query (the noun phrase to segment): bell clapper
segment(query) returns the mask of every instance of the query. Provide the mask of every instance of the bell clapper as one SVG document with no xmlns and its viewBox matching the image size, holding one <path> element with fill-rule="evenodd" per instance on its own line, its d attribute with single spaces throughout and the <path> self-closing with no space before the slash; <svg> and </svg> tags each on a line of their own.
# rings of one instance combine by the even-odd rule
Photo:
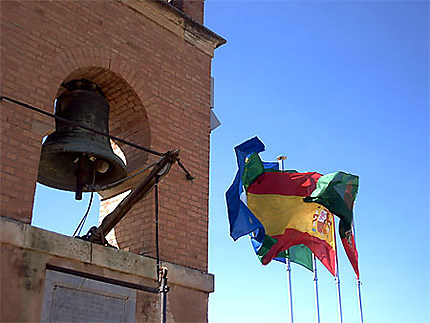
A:
<svg viewBox="0 0 430 323">
<path fill-rule="evenodd" d="M 107 172 L 109 168 L 109 163 L 102 159 L 97 159 L 95 165 L 96 169 L 98 172 L 103 174 Z"/>
</svg>

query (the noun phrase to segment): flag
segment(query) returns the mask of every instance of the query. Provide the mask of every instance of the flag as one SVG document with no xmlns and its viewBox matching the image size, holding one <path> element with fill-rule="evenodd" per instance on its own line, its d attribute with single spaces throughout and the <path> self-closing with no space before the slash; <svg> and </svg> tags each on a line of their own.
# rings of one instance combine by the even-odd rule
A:
<svg viewBox="0 0 430 323">
<path fill-rule="evenodd" d="M 317 188 L 313 191 L 309 197 L 305 198 L 306 201 L 318 203 L 326 207 L 331 212 L 340 218 L 339 227 L 339 234 L 347 256 L 356 274 L 357 278 L 359 278 L 358 260 L 358 253 L 356 247 L 353 226 L 353 206 L 358 190 L 358 183 L 359 179 L 357 175 L 348 174 L 344 172 L 337 172 L 322 176 L 318 181 Z"/>
<path fill-rule="evenodd" d="M 356 248 L 354 231 L 353 224 L 351 228 L 351 229 L 348 230 L 339 228 L 339 231 L 342 243 L 343 246 L 349 260 L 356 274 L 357 279 L 359 279 L 360 278 L 358 266 L 358 253 Z M 339 223 L 339 227 L 341 227 L 341 223 Z"/>
<path fill-rule="evenodd" d="M 258 153 L 264 151 L 264 144 L 256 137 L 251 139 L 235 147 L 238 169 L 234 180 L 232 184 L 226 192 L 226 198 L 231 237 L 235 240 L 244 235 L 251 234 L 251 241 L 254 249 L 258 257 L 262 260 L 272 246 L 277 240 L 265 235 L 265 231 L 263 225 L 247 207 L 246 194 L 243 181 L 246 187 L 264 172 L 277 171 L 279 166 L 277 162 L 263 162 L 258 158 Z M 291 250 L 282 251 L 273 259 L 285 263 L 285 259 L 288 258 L 293 262 L 297 263 L 312 271 L 313 271 L 312 253 L 305 245 L 293 247 Z M 245 164 L 245 159 L 249 160 Z"/>
<path fill-rule="evenodd" d="M 332 173 L 322 176 L 318 181 L 317 187 L 310 195 L 307 201 L 318 203 L 325 206 L 331 210 L 331 212 L 337 215 L 343 223 L 341 227 L 348 230 L 351 228 L 353 219 L 353 206 L 358 190 L 358 176 L 357 176 L 340 171 L 338 172 Z"/>
<path fill-rule="evenodd" d="M 246 234 L 252 234 L 254 248 L 264 265 L 272 260 L 285 261 L 285 257 L 292 257 L 291 247 L 302 244 L 310 248 L 317 258 L 334 274 L 335 263 L 334 224 L 333 215 L 340 217 L 339 232 L 344 248 L 358 278 L 358 257 L 352 225 L 353 219 L 353 206 L 358 190 L 358 176 L 341 172 L 332 173 L 323 176 L 315 172 L 301 173 L 292 170 L 286 171 L 279 171 L 274 163 L 263 163 L 257 154 L 264 151 L 264 144 L 256 137 L 243 143 L 235 148 L 239 170 L 236 175 L 235 180 L 226 194 L 230 225 L 230 233 L 234 240 Z"/>
<path fill-rule="evenodd" d="M 335 255 L 334 226 L 333 215 L 323 206 L 317 203 L 306 202 L 302 199 L 314 191 L 321 174 L 314 172 L 300 173 L 293 171 L 271 171 L 263 172 L 257 177 L 255 171 L 259 169 L 257 164 L 261 161 L 256 153 L 248 158 L 247 164 L 250 170 L 248 174 L 244 171 L 243 184 L 246 189 L 247 204 L 249 209 L 264 227 L 265 235 L 275 240 L 262 260 L 263 264 L 267 264 L 278 256 L 280 252 L 284 251 L 293 246 L 302 244 L 309 248 L 330 272 L 335 276 Z"/>
<path fill-rule="evenodd" d="M 242 176 L 245 166 L 245 158 L 254 153 L 258 153 L 264 151 L 265 148 L 263 143 L 256 137 L 255 137 L 235 147 L 235 151 L 237 159 L 238 170 L 233 182 L 226 193 L 226 199 L 229 223 L 230 227 L 230 234 L 233 240 L 237 240 L 239 237 L 253 233 L 255 240 L 262 242 L 264 239 L 264 228 L 260 221 L 255 217 L 242 200 L 246 198 L 242 182 Z"/>
<path fill-rule="evenodd" d="M 279 253 L 274 259 L 274 260 L 285 263 L 287 258 L 292 262 L 296 263 L 313 272 L 314 271 L 312 253 L 310 249 L 301 243 L 300 245 L 293 246 L 286 250 Z M 258 257 L 262 263 L 264 258 L 271 248 L 278 240 L 266 235 L 264 239 L 263 243 L 261 243 L 256 240 L 251 238 L 251 240 L 254 250 Z"/>
</svg>

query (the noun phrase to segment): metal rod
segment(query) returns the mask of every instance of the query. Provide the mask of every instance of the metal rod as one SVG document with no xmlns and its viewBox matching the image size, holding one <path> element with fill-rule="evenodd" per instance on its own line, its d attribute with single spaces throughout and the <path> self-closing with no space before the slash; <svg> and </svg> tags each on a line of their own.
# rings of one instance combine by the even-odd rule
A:
<svg viewBox="0 0 430 323">
<path fill-rule="evenodd" d="M 363 317 L 362 306 L 361 287 L 362 283 L 359 277 L 359 273 L 356 273 L 357 292 L 358 299 L 359 313 L 360 323 L 363 323 Z M 355 240 L 356 235 L 355 226 L 353 223 L 352 226 L 353 237 Z M 358 262 L 357 265 L 358 267 Z"/>
<path fill-rule="evenodd" d="M 168 270 L 166 267 L 162 267 L 160 270 L 159 278 L 160 282 L 160 288 L 159 286 L 160 292 L 160 301 L 161 305 L 160 314 L 160 322 L 162 323 L 166 323 L 167 319 L 167 314 L 166 316 L 167 310 L 167 293 L 169 290 L 169 288 L 167 284 L 167 274 Z"/>
<path fill-rule="evenodd" d="M 290 319 L 290 323 L 294 323 L 293 306 L 292 292 L 291 271 L 291 266 L 289 258 L 286 258 L 287 281 L 288 289 L 289 305 Z M 288 158 L 285 156 L 278 156 L 277 158 L 280 170 L 284 172 L 284 161 Z"/>
<path fill-rule="evenodd" d="M 291 268 L 290 261 L 287 257 L 286 262 L 287 277 L 288 285 L 289 302 L 290 314 L 290 322 L 293 323 L 294 319 L 293 312 L 293 307 L 292 292 L 291 273 Z"/>
<path fill-rule="evenodd" d="M 155 208 L 155 232 L 156 252 L 156 259 L 157 273 L 160 273 L 160 263 L 159 242 L 159 218 L 158 197 L 158 183 L 159 181 L 158 174 L 155 178 L 154 190 Z M 161 275 L 160 278 L 161 280 Z"/>
<path fill-rule="evenodd" d="M 343 323 L 342 306 L 341 299 L 340 280 L 339 270 L 338 255 L 337 248 L 336 235 L 334 234 L 335 251 L 336 255 L 336 273 L 335 282 L 337 286 L 337 293 L 338 303 L 339 319 L 339 323 Z"/>
<path fill-rule="evenodd" d="M 61 121 L 67 123 L 71 124 L 79 128 L 101 135 L 130 146 L 147 152 L 158 156 L 162 156 L 163 154 L 154 150 L 147 148 L 125 140 L 120 138 L 98 130 L 82 125 L 78 123 L 62 117 L 56 115 L 45 111 L 41 109 L 22 102 L 5 96 L 0 96 L 0 100 L 6 100 L 13 103 L 42 114 Z"/>
<path fill-rule="evenodd" d="M 317 267 L 317 263 L 315 255 L 313 254 L 314 275 L 315 296 L 316 317 L 316 322 L 319 323 L 320 323 L 320 319 L 319 302 L 318 283 Z"/>
<path fill-rule="evenodd" d="M 85 272 L 83 272 L 72 269 L 61 267 L 47 263 L 46 265 L 46 269 L 52 270 L 81 277 L 95 280 L 111 284 L 125 287 L 155 294 L 159 292 L 159 288 L 142 285 L 116 279 L 105 277 L 107 276 L 101 276 Z"/>
<path fill-rule="evenodd" d="M 359 309 L 360 323 L 363 323 L 363 319 L 362 304 L 361 291 L 361 287 L 362 283 L 360 279 L 357 279 L 357 285 L 358 301 Z"/>
</svg>

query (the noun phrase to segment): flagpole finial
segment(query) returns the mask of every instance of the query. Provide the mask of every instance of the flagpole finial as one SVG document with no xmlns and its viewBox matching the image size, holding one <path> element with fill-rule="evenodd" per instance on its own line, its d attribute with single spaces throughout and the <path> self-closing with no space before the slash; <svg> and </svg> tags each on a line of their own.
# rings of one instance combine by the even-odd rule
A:
<svg viewBox="0 0 430 323">
<path fill-rule="evenodd" d="M 288 159 L 286 158 L 288 157 L 284 156 L 281 155 L 277 157 L 278 163 L 281 171 L 284 171 L 284 160 Z"/>
</svg>

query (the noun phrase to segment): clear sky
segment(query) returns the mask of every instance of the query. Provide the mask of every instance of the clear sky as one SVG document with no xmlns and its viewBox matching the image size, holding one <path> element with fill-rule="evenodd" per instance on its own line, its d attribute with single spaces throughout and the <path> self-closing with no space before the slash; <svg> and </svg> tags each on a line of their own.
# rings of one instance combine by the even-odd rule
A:
<svg viewBox="0 0 430 323">
<path fill-rule="evenodd" d="M 228 43 L 216 51 L 212 72 L 215 79 L 215 112 L 223 124 L 211 134 L 210 229 L 210 271 L 215 274 L 215 293 L 210 296 L 210 322 L 288 322 L 288 304 L 285 266 L 274 262 L 264 268 L 255 257 L 248 238 L 244 237 L 235 242 L 230 238 L 224 194 L 234 178 L 236 170 L 234 146 L 256 135 L 266 144 L 266 151 L 260 155 L 265 161 L 275 161 L 278 155 L 287 155 L 286 167 L 300 171 L 317 171 L 323 174 L 340 170 L 360 175 L 360 187 L 355 209 L 355 223 L 362 281 L 362 296 L 365 322 L 430 322 L 429 277 L 429 3 L 425 1 L 228 1 L 206 0 L 205 22 L 208 27 L 227 39 Z M 292 263 L 292 278 L 295 322 L 315 322 L 313 282 L 312 273 Z M 353 271 L 341 247 L 339 255 L 344 322 L 358 322 L 356 287 Z M 321 322 L 338 322 L 336 285 L 327 270 L 319 263 Z"/>
<path fill-rule="evenodd" d="M 210 296 L 209 320 L 214 323 L 243 322 L 289 322 L 285 265 L 275 262 L 263 267 L 258 261 L 246 236 L 235 242 L 230 238 L 224 194 L 236 174 L 236 162 L 233 147 L 256 135 L 266 144 L 266 151 L 260 155 L 264 161 L 275 161 L 278 155 L 287 155 L 286 168 L 324 173 L 340 170 L 360 175 L 360 186 L 355 208 L 355 225 L 362 282 L 364 322 L 430 322 L 429 234 L 429 3 L 425 1 L 233 1 L 205 0 L 205 25 L 226 39 L 229 43 L 216 50 L 212 71 L 215 81 L 215 112 L 223 124 L 211 134 L 211 161 L 209 271 L 215 275 L 215 292 Z M 89 193 L 81 203 L 74 202 L 73 194 L 48 189 L 38 184 L 35 205 L 34 225 L 71 235 L 80 219 L 66 216 L 71 208 L 75 214 L 85 214 Z M 315 322 L 313 274 L 292 263 L 292 276 L 295 322 Z M 344 252 L 340 247 L 339 254 L 344 323 L 359 322 L 355 278 Z M 321 322 L 338 322 L 336 291 L 333 276 L 319 263 Z M 97 223 L 97 202 L 91 212 L 83 233 Z M 61 210 L 54 201 L 62 197 Z"/>
</svg>

